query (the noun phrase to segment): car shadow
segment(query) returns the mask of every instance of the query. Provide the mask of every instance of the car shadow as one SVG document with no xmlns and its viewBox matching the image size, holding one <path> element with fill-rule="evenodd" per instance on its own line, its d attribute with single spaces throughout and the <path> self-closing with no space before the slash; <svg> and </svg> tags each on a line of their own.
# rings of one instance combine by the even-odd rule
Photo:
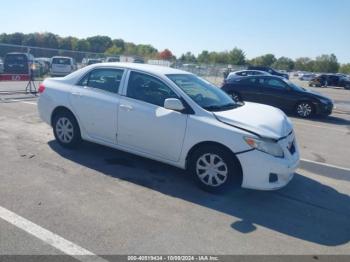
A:
<svg viewBox="0 0 350 262">
<path fill-rule="evenodd" d="M 344 194 L 327 185 L 300 174 L 295 174 L 295 177 L 288 186 L 281 190 L 268 192 L 240 189 L 234 189 L 224 194 L 216 195 L 205 192 L 197 188 L 185 171 L 154 161 L 91 143 L 85 142 L 75 151 L 64 149 L 55 141 L 50 141 L 49 146 L 61 156 L 78 164 L 97 171 L 102 174 L 157 191 L 169 196 L 178 198 L 232 216 L 233 223 L 227 227 L 244 234 L 250 234 L 257 230 L 257 226 L 264 227 L 289 236 L 326 246 L 336 246 L 350 242 L 350 199 L 349 195 Z"/>
<path fill-rule="evenodd" d="M 349 126 L 350 124 L 350 120 L 336 116 L 332 115 L 328 116 L 315 116 L 311 118 L 306 119 L 304 118 L 300 118 L 293 114 L 288 114 L 289 117 L 292 117 L 296 119 L 304 120 L 312 122 L 323 123 L 332 124 L 342 126 Z M 342 113 L 345 115 L 350 115 L 350 113 Z M 339 114 L 338 112 L 337 114 Z"/>
</svg>

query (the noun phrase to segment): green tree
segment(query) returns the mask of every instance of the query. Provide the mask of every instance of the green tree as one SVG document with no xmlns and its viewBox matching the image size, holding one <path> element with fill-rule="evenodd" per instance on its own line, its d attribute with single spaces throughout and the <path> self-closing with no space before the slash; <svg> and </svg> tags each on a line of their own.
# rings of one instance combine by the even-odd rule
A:
<svg viewBox="0 0 350 262">
<path fill-rule="evenodd" d="M 246 62 L 246 57 L 244 51 L 240 49 L 235 47 L 235 48 L 230 51 L 227 55 L 227 64 L 238 65 L 244 65 Z"/>
<path fill-rule="evenodd" d="M 277 60 L 273 54 L 265 54 L 265 55 L 254 58 L 251 61 L 250 59 L 250 64 L 258 66 L 266 66 L 270 67 Z"/>
<path fill-rule="evenodd" d="M 303 71 L 313 71 L 313 60 L 308 57 L 300 57 L 295 60 L 295 65 L 294 69 L 296 70 Z"/>
<path fill-rule="evenodd" d="M 188 53 L 182 55 L 179 60 L 182 62 L 187 63 L 196 63 L 197 61 L 196 57 L 190 52 L 186 52 Z"/>
<path fill-rule="evenodd" d="M 314 63 L 314 71 L 319 72 L 330 73 L 334 73 L 338 72 L 340 66 L 335 55 L 333 54 L 329 55 L 323 55 L 316 57 L 316 59 Z"/>
<path fill-rule="evenodd" d="M 94 36 L 86 39 L 89 42 L 90 46 L 90 50 L 91 52 L 104 53 L 108 48 L 112 47 L 113 43 L 111 38 L 107 36 Z"/>
<path fill-rule="evenodd" d="M 85 39 L 79 39 L 77 42 L 76 47 L 75 45 L 75 50 L 78 51 L 90 51 L 90 43 Z"/>
<path fill-rule="evenodd" d="M 113 46 L 107 49 L 105 53 L 105 54 L 110 55 L 120 55 L 122 53 L 122 49 L 121 48 L 116 46 L 117 45 L 113 45 Z"/>
<path fill-rule="evenodd" d="M 202 51 L 197 57 L 197 59 L 199 63 L 203 63 L 208 64 L 210 61 L 209 52 L 206 50 Z"/>
<path fill-rule="evenodd" d="M 287 57 L 279 57 L 272 65 L 272 67 L 281 70 L 286 70 L 288 71 L 293 70 L 295 65 L 293 60 Z"/>
<path fill-rule="evenodd" d="M 350 74 L 350 63 L 346 63 L 348 64 L 344 64 L 340 66 L 339 72 L 342 73 L 346 74 Z"/>
</svg>

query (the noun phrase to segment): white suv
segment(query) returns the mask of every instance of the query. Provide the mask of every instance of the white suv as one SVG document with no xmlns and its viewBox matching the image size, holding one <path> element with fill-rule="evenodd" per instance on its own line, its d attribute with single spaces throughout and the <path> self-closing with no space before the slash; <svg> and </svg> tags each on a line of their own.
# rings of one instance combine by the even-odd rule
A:
<svg viewBox="0 0 350 262">
<path fill-rule="evenodd" d="M 71 73 L 77 69 L 77 67 L 74 59 L 70 57 L 57 56 L 53 56 L 50 63 L 50 75 L 53 76 L 65 76 Z"/>
<path fill-rule="evenodd" d="M 224 189 L 238 183 L 241 187 L 265 190 L 277 189 L 284 186 L 291 180 L 299 162 L 299 153 L 291 122 L 281 110 L 270 106 L 247 102 L 243 104 L 234 102 L 226 93 L 204 80 L 190 73 L 165 67 L 127 63 L 107 63 L 88 66 L 60 79 L 46 79 L 39 88 L 40 95 L 38 106 L 40 117 L 53 127 L 54 134 L 58 143 L 65 147 L 76 147 L 82 139 L 108 146 L 189 170 L 200 186 L 207 190 L 214 191 Z"/>
</svg>

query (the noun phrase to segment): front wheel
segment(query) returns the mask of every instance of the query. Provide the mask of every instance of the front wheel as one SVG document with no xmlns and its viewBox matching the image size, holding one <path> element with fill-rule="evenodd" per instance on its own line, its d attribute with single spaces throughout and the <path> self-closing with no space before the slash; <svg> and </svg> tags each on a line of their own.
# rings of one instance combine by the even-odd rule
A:
<svg viewBox="0 0 350 262">
<path fill-rule="evenodd" d="M 212 146 L 205 146 L 195 151 L 191 156 L 189 166 L 189 170 L 192 174 L 195 181 L 200 187 L 206 191 L 213 192 L 220 192 L 227 189 L 231 186 L 233 187 L 241 184 L 241 173 L 238 162 L 232 154 L 226 150 L 220 147 Z"/>
<path fill-rule="evenodd" d="M 314 111 L 313 106 L 310 102 L 301 102 L 297 104 L 296 109 L 296 114 L 300 117 L 305 118 L 309 118 L 313 115 Z"/>
<path fill-rule="evenodd" d="M 231 98 L 236 102 L 241 102 L 242 99 L 241 98 L 237 93 L 233 92 L 231 94 Z"/>
</svg>

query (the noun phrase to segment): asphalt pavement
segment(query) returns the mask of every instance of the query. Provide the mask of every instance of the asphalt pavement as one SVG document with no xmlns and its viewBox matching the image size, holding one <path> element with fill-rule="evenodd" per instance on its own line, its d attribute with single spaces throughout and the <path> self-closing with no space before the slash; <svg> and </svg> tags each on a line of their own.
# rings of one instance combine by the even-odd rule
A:
<svg viewBox="0 0 350 262">
<path fill-rule="evenodd" d="M 39 119 L 36 108 L 36 96 L 27 94 L 4 94 L 8 89 L 21 90 L 23 83 L 0 83 L 0 255 L 23 254 L 90 254 L 95 255 L 130 254 L 228 254 L 302 255 L 341 254 L 350 255 L 350 159 L 350 110 L 339 104 L 340 109 L 329 117 L 306 120 L 292 117 L 303 160 L 292 182 L 286 187 L 278 191 L 266 192 L 241 189 L 231 191 L 223 195 L 213 195 L 199 190 L 184 171 L 153 161 L 87 142 L 78 150 L 72 151 L 61 148 L 55 141 L 51 129 Z M 350 101 L 350 91 L 327 88 L 320 90 L 336 101 Z"/>
</svg>

